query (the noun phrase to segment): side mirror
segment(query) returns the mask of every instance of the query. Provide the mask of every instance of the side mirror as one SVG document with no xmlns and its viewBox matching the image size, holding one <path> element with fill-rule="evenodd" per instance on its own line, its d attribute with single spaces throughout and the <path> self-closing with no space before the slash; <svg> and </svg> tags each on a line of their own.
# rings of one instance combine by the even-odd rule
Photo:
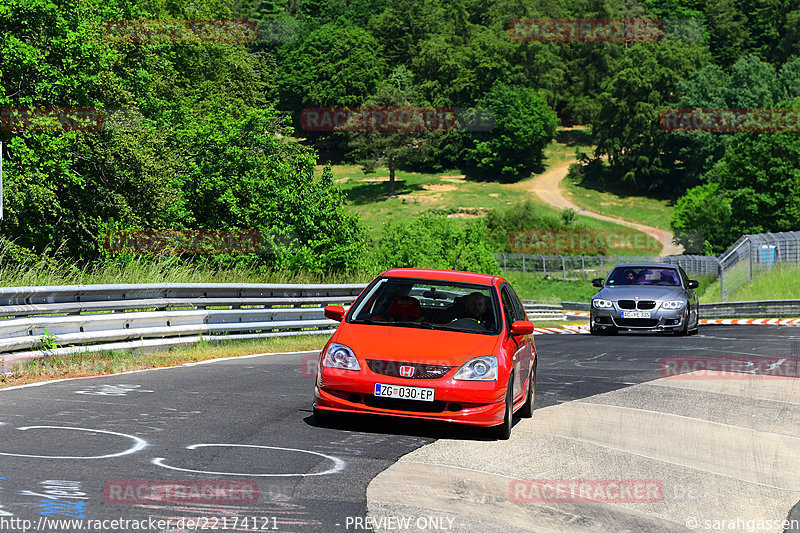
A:
<svg viewBox="0 0 800 533">
<path fill-rule="evenodd" d="M 529 335 L 533 333 L 534 327 L 533 323 L 529 321 L 522 321 L 518 320 L 513 322 L 511 326 L 511 334 L 515 336 L 525 335 Z"/>
<path fill-rule="evenodd" d="M 603 287 L 603 278 L 596 278 L 592 280 L 592 285 L 595 287 Z"/>
<path fill-rule="evenodd" d="M 699 287 L 699 282 L 696 280 L 688 280 L 687 284 L 687 288 L 690 289 L 695 289 Z"/>
<path fill-rule="evenodd" d="M 324 308 L 324 316 L 330 320 L 341 321 L 343 320 L 345 313 L 344 307 L 337 305 L 329 305 Z"/>
</svg>

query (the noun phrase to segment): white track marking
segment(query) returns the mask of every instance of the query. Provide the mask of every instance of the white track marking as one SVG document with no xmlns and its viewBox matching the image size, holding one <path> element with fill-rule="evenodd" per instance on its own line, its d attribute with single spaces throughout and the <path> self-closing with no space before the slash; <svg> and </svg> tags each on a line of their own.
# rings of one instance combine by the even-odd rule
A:
<svg viewBox="0 0 800 533">
<path fill-rule="evenodd" d="M 147 442 L 140 438 L 132 435 L 104 430 L 63 426 L 27 426 L 16 428 L 22 431 L 33 429 L 61 429 L 106 434 L 128 438 L 134 441 L 134 445 L 126 450 L 117 453 L 98 456 L 57 456 L 37 455 L 0 452 L 0 455 L 7 456 L 36 458 L 53 459 L 74 459 L 78 460 L 95 459 L 103 459 L 119 457 L 135 453 L 143 449 L 148 445 Z"/>
<path fill-rule="evenodd" d="M 265 473 L 258 474 L 246 473 L 234 473 L 188 469 L 171 466 L 164 463 L 165 459 L 160 457 L 152 459 L 152 464 L 165 468 L 178 471 L 214 475 L 246 476 L 259 477 L 295 477 L 318 476 L 332 474 L 340 471 L 344 469 L 346 464 L 343 460 L 317 452 L 299 449 L 259 445 L 235 444 L 223 444 L 196 444 L 187 446 L 187 449 L 192 450 L 202 447 L 238 447 L 268 449 L 303 453 L 310 454 L 322 457 L 333 462 L 333 466 L 326 471 L 314 473 L 283 473 L 279 474 Z"/>
</svg>

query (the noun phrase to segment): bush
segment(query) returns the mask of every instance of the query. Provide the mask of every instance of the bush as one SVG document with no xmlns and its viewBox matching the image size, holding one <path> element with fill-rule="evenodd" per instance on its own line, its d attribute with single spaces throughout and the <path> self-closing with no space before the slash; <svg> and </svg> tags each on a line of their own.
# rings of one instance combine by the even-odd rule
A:
<svg viewBox="0 0 800 533">
<path fill-rule="evenodd" d="M 479 132 L 471 132 L 467 135 L 469 147 L 465 151 L 465 160 L 468 166 L 467 170 L 477 175 L 495 178 L 511 179 L 525 177 L 542 164 L 544 147 L 555 137 L 557 117 L 544 98 L 535 90 L 523 87 L 510 86 L 497 82 L 481 100 L 477 107 L 495 112 L 495 126 L 491 131 Z"/>
<path fill-rule="evenodd" d="M 540 209 L 532 200 L 527 200 L 514 204 L 504 209 L 494 209 L 487 214 L 486 219 L 487 239 L 493 250 L 500 252 L 511 252 L 510 237 L 513 232 L 531 230 L 559 230 L 574 226 L 574 213 L 562 213 L 560 217 L 539 214 Z"/>
<path fill-rule="evenodd" d="M 372 258 L 374 269 L 379 270 L 390 268 L 423 268 L 452 269 L 499 275 L 501 269 L 493 256 L 491 248 L 485 240 L 486 228 L 482 220 L 455 220 L 439 215 L 424 215 L 418 219 L 387 222 L 382 229 L 379 246 L 375 248 Z"/>
</svg>

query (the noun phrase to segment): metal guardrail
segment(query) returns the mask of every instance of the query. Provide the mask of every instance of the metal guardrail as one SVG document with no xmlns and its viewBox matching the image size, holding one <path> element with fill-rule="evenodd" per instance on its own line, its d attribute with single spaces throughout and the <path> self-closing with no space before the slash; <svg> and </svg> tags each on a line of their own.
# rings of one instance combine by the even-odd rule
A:
<svg viewBox="0 0 800 533">
<path fill-rule="evenodd" d="M 536 320 L 565 320 L 566 316 L 562 312 L 562 306 L 559 304 L 549 304 L 526 300 L 522 302 L 529 319 Z"/>
<path fill-rule="evenodd" d="M 767 300 L 761 301 L 728 302 L 700 304 L 700 318 L 773 318 L 800 317 L 800 300 Z M 590 311 L 590 302 L 567 302 L 560 303 L 560 309 L 579 311 Z M 527 309 L 528 304 L 526 300 L 525 304 Z"/>
<path fill-rule="evenodd" d="M 360 284 L 323 285 L 253 284 L 185 284 L 168 284 L 102 285 L 0 288 L 0 354 L 3 371 L 25 360 L 46 355 L 63 355 L 80 351 L 97 351 L 115 349 L 132 349 L 153 350 L 194 343 L 203 340 L 236 340 L 290 335 L 332 334 L 338 323 L 324 318 L 323 307 L 330 304 L 349 305 L 366 285 Z"/>
<path fill-rule="evenodd" d="M 290 335 L 333 334 L 337 323 L 324 317 L 323 306 L 331 304 L 349 305 L 366 285 L 360 284 L 320 285 L 247 284 L 186 284 L 155 284 L 25 287 L 0 288 L 0 372 L 14 367 L 22 361 L 47 355 L 63 355 L 81 351 L 92 352 L 118 349 L 151 351 L 203 341 L 238 340 Z M 768 317 L 800 317 L 800 300 L 773 300 L 767 301 L 701 304 L 701 316 L 705 318 Z M 589 302 L 565 302 L 555 304 L 526 300 L 524 304 L 528 315 L 534 320 L 560 320 L 565 318 L 563 310 L 589 311 Z"/>
<path fill-rule="evenodd" d="M 763 301 L 728 302 L 718 303 L 701 304 L 700 309 L 701 318 L 771 318 L 800 317 L 800 300 L 767 300 Z"/>
</svg>

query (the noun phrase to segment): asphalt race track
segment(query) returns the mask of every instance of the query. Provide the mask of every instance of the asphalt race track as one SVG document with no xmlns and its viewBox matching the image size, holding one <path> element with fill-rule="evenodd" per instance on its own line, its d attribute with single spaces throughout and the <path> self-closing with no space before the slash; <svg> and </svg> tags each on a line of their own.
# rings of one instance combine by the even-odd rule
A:
<svg viewBox="0 0 800 533">
<path fill-rule="evenodd" d="M 800 386 L 798 379 L 766 378 L 754 383 L 739 379 L 667 381 L 661 371 L 664 357 L 800 357 L 800 328 L 757 326 L 706 326 L 694 337 L 549 335 L 535 337 L 539 360 L 534 418 L 517 422 L 511 441 L 493 442 L 478 430 L 446 425 L 358 417 L 341 420 L 335 427 L 316 427 L 310 411 L 313 384 L 308 353 L 253 356 L 163 369 L 0 390 L 0 530 L 5 531 L 252 531 L 332 532 L 377 530 L 470 531 L 658 531 L 723 530 L 703 526 L 703 519 L 785 520 L 800 496 Z M 664 491 L 659 500 L 646 503 L 576 503 L 513 501 L 509 487 L 514 479 L 624 479 L 656 479 Z M 192 482 L 198 493 L 157 500 L 135 490 L 145 482 Z M 202 492 L 209 486 L 239 487 L 238 491 Z M 150 524 L 110 522 L 151 518 Z M 70 525 L 52 520 L 79 520 Z"/>
</svg>

